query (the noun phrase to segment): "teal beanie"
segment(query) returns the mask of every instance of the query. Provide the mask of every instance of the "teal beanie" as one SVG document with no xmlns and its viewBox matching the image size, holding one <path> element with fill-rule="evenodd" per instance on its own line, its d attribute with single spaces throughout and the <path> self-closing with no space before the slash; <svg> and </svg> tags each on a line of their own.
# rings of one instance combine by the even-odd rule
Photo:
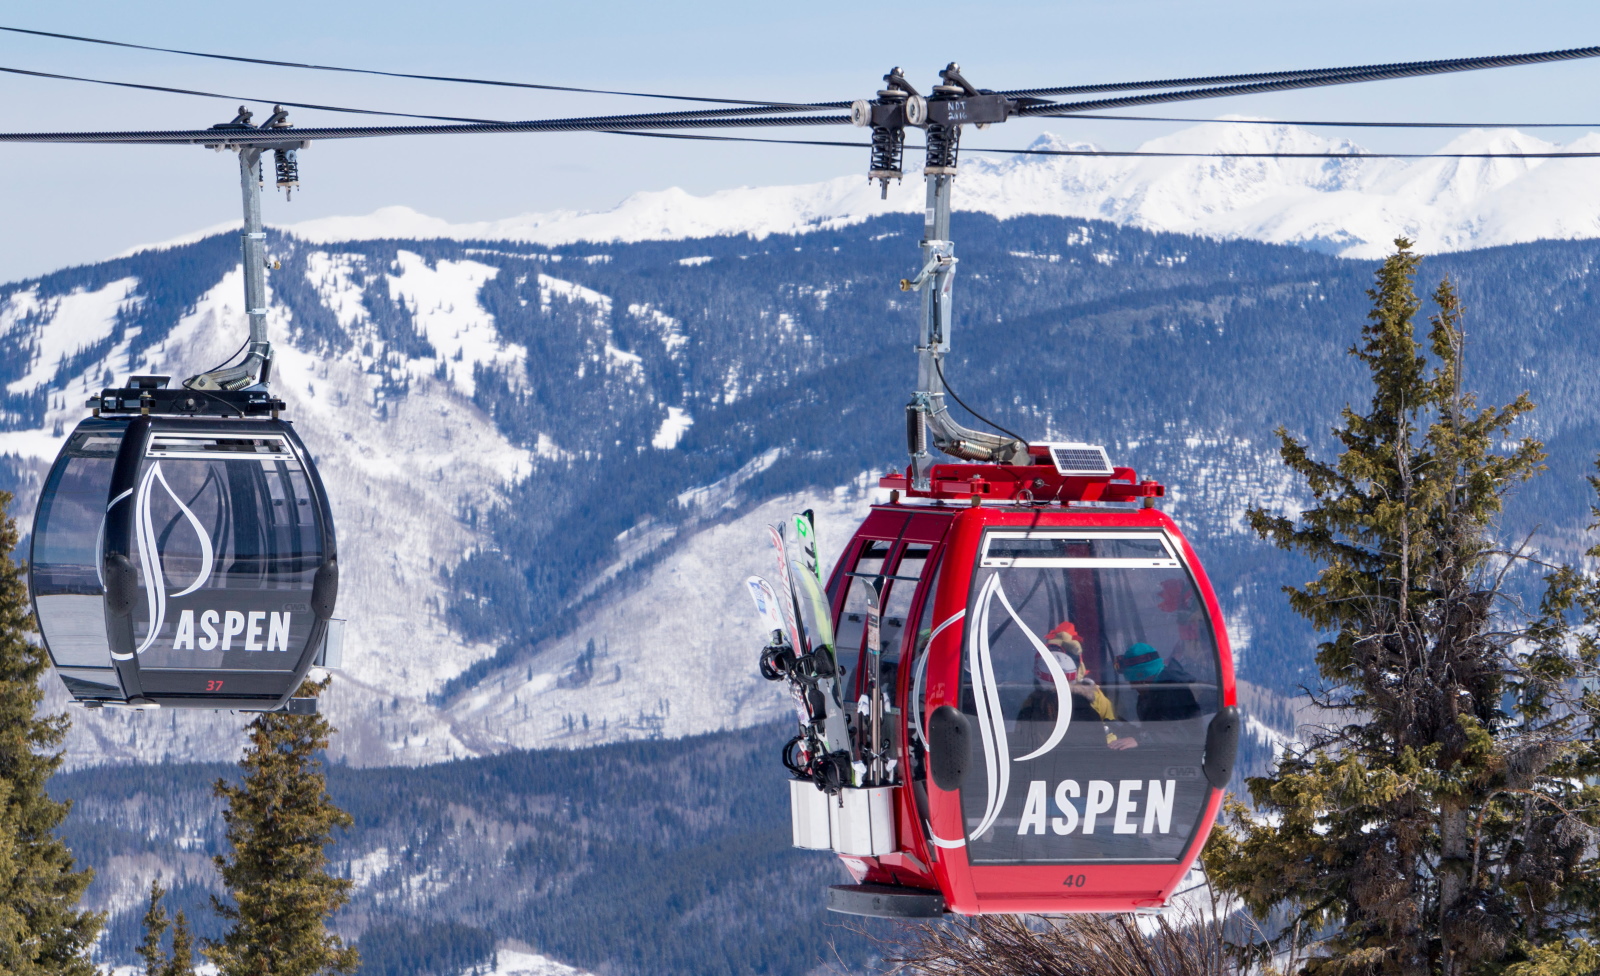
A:
<svg viewBox="0 0 1600 976">
<path fill-rule="evenodd" d="M 1141 642 L 1132 645 L 1117 661 L 1118 669 L 1126 679 L 1132 682 L 1142 682 L 1152 680 L 1164 670 L 1164 662 L 1158 652 L 1149 644 Z"/>
</svg>

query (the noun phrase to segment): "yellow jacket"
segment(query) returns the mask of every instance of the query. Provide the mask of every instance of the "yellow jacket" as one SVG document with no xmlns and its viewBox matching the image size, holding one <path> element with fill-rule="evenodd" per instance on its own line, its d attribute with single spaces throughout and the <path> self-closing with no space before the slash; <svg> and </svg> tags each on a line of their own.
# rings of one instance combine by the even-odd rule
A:
<svg viewBox="0 0 1600 976">
<path fill-rule="evenodd" d="M 1094 711 L 1106 722 L 1116 721 L 1114 705 L 1104 693 L 1102 689 L 1097 685 L 1090 703 Z M 1109 744 L 1118 740 L 1118 736 L 1108 730 L 1106 734 L 1106 741 Z"/>
</svg>

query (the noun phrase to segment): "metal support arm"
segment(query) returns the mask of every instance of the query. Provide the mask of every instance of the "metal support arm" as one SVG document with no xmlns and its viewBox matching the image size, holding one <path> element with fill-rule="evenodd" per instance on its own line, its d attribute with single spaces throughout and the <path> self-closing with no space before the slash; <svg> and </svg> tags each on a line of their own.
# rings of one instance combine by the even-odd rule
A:
<svg viewBox="0 0 1600 976">
<path fill-rule="evenodd" d="M 908 406 L 908 448 L 911 455 L 913 488 L 927 490 L 933 461 L 927 445 L 931 433 L 932 446 L 947 454 L 968 460 L 1016 464 L 1028 463 L 1027 443 L 1015 438 L 970 429 L 953 420 L 946 406 L 941 360 L 949 350 L 952 319 L 951 295 L 957 262 L 949 236 L 950 200 L 953 172 L 929 172 L 925 175 L 927 190 L 926 223 L 921 247 L 925 265 L 914 279 L 901 281 L 902 289 L 922 292 L 922 327 L 918 347 L 918 386 Z"/>
<path fill-rule="evenodd" d="M 266 380 L 266 369 L 271 353 L 271 345 L 267 338 L 266 319 L 265 273 L 266 269 L 265 234 L 261 212 L 260 189 L 260 164 L 262 149 L 243 146 L 238 150 L 243 198 L 244 226 L 241 238 L 245 292 L 245 308 L 249 323 L 249 335 L 245 358 L 239 365 L 203 373 L 184 380 L 185 388 L 199 390 L 240 390 Z"/>
<path fill-rule="evenodd" d="M 243 228 L 241 239 L 246 312 L 249 326 L 245 357 L 238 365 L 202 373 L 184 380 L 183 387 L 203 391 L 240 390 L 259 384 L 265 387 L 270 369 L 271 345 L 267 338 L 265 274 L 267 269 L 266 238 L 261 209 L 261 147 L 235 143 L 239 158 L 243 213 Z M 221 130 L 241 129 L 255 131 L 249 124 L 249 113 L 241 108 L 240 116 L 232 123 L 214 128 Z M 285 114 L 280 108 L 263 127 L 281 128 Z"/>
</svg>

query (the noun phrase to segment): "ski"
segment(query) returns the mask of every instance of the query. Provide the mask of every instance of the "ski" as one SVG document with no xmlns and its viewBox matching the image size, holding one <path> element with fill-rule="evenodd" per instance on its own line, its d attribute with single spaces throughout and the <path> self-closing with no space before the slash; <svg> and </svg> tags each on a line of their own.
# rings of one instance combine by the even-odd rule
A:
<svg viewBox="0 0 1600 976">
<path fill-rule="evenodd" d="M 792 519 L 799 545 L 798 554 L 802 564 L 820 583 L 821 579 L 820 563 L 815 529 L 814 510 L 808 509 L 803 512 L 795 514 Z"/>
<path fill-rule="evenodd" d="M 828 646 L 832 654 L 833 639 L 831 606 L 823 589 L 814 524 L 809 510 L 793 516 L 792 521 L 798 543 L 790 557 L 796 561 L 802 613 L 812 622 L 812 629 L 818 640 L 818 644 Z"/>
<path fill-rule="evenodd" d="M 862 758 L 866 761 L 868 781 L 873 785 L 883 785 L 887 772 L 885 761 L 887 751 L 883 739 L 883 723 L 885 703 L 885 691 L 882 686 L 881 596 L 883 581 L 881 577 L 872 581 L 866 591 L 866 647 L 869 672 L 866 683 L 870 698 L 866 715 L 869 747 L 863 750 Z"/>
<path fill-rule="evenodd" d="M 753 576 L 746 580 L 747 587 L 770 642 L 762 651 L 761 666 L 763 676 L 773 681 L 787 678 L 802 736 L 813 721 L 821 716 L 813 714 L 808 702 L 807 690 L 791 673 L 797 661 L 789 622 L 785 620 L 780 610 L 780 599 L 771 584 L 761 577 Z"/>
<path fill-rule="evenodd" d="M 797 662 L 790 680 L 805 685 L 804 694 L 811 716 L 810 731 L 820 739 L 812 756 L 813 774 L 819 786 L 831 790 L 856 784 L 857 778 L 851 763 L 851 737 L 843 706 L 841 674 L 832 645 L 831 614 L 814 572 L 803 565 L 792 565 L 783 525 L 771 525 L 769 535 L 776 559 L 780 584 L 787 593 L 787 600 L 781 594 L 778 601 L 781 612 L 795 615 L 794 627 L 800 641 L 795 647 Z"/>
<path fill-rule="evenodd" d="M 755 614 L 766 626 L 768 638 L 778 635 L 787 635 L 790 645 L 795 645 L 794 634 L 789 634 L 789 624 L 778 609 L 778 594 L 771 584 L 758 576 L 752 576 L 743 583 L 750 591 L 750 602 L 755 603 Z"/>
<path fill-rule="evenodd" d="M 801 621 L 799 610 L 799 599 L 791 573 L 782 526 L 768 525 L 770 540 L 775 556 L 778 581 L 781 594 L 779 601 L 780 611 L 786 623 L 797 656 L 803 656 L 810 653 L 809 635 Z"/>
</svg>

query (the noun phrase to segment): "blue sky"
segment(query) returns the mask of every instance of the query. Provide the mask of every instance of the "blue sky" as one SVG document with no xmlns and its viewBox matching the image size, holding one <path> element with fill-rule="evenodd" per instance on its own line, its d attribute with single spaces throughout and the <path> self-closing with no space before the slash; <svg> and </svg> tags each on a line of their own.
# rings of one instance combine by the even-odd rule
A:
<svg viewBox="0 0 1600 976">
<path fill-rule="evenodd" d="M 585 86 L 785 100 L 870 98 L 885 70 L 898 64 L 923 88 L 953 58 L 980 87 L 1006 88 L 1478 55 L 1600 44 L 1600 5 L 1588 2 L 1208 0 L 1068 0 L 1052 4 L 924 5 L 591 2 L 587 3 L 290 0 L 232 5 L 181 0 L 57 0 L 0 9 L 0 24 L 279 59 Z M 451 220 L 489 219 L 542 210 L 607 208 L 634 191 L 680 186 L 697 193 L 742 184 L 805 182 L 865 170 L 864 153 L 856 150 L 672 143 L 600 135 L 522 135 L 323 143 L 301 154 L 304 191 L 290 203 L 268 198 L 267 220 L 285 222 L 401 204 Z M 13 280 L 237 218 L 237 188 L 233 160 L 197 148 L 0 146 L 0 280 Z M 0 34 L 0 65 L 304 101 L 499 118 L 530 118 L 664 108 L 668 105 L 592 96 L 557 95 L 253 67 Z M 1381 119 L 1600 121 L 1600 60 L 1173 106 L 1171 114 Z M 0 75 L 0 130 L 191 127 L 229 119 L 235 103 Z M 1022 146 L 1043 130 L 1126 149 L 1174 125 L 1054 120 L 1010 123 L 966 138 L 966 145 Z M 1449 133 L 1345 132 L 1372 148 L 1427 150 L 1443 144 Z M 293 120 L 312 125 L 331 117 L 297 110 Z"/>
</svg>

